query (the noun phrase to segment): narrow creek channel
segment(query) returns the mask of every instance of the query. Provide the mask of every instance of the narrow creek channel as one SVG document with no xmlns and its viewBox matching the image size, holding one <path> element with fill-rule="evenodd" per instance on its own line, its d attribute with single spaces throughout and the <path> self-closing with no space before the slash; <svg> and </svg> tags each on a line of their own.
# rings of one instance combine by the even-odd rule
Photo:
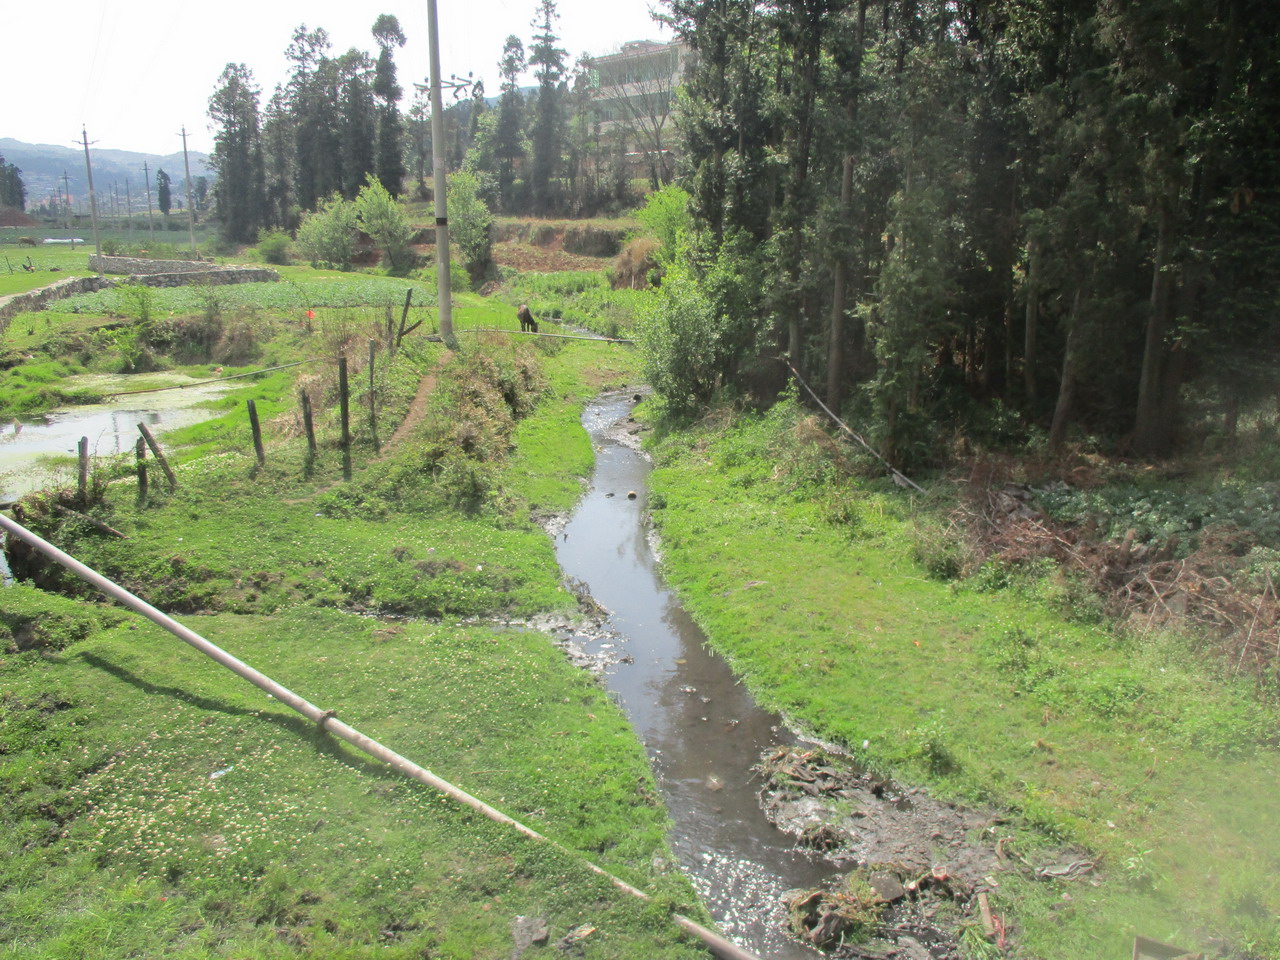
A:
<svg viewBox="0 0 1280 960">
<path fill-rule="evenodd" d="M 555 544 L 564 573 L 586 584 L 592 597 L 611 613 L 607 625 L 615 634 L 622 660 L 606 668 L 605 679 L 645 745 L 675 825 L 669 840 L 682 866 L 723 932 L 737 943 L 765 957 L 814 959 L 818 954 L 786 936 L 781 895 L 787 889 L 816 886 L 836 872 L 831 865 L 801 849 L 766 819 L 758 804 L 759 781 L 751 770 L 766 749 L 796 741 L 779 716 L 761 709 L 737 681 L 725 661 L 707 648 L 705 636 L 663 581 L 646 532 L 647 478 L 652 468 L 647 457 L 611 435 L 611 427 L 627 418 L 633 404 L 630 396 L 605 395 L 589 406 L 582 419 L 598 452 L 593 482 Z"/>
</svg>

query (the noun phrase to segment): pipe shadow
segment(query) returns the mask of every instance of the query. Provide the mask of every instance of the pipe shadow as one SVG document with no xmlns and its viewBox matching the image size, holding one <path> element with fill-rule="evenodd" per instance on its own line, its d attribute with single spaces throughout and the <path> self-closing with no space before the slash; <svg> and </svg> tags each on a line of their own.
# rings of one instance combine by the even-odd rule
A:
<svg viewBox="0 0 1280 960">
<path fill-rule="evenodd" d="M 85 662 L 146 694 L 166 697 L 184 702 L 205 711 L 236 717 L 266 721 L 312 745 L 317 751 L 339 761 L 354 771 L 383 779 L 399 781 L 404 778 L 391 767 L 366 755 L 339 738 L 328 733 L 318 725 L 299 715 L 268 710 L 264 711 L 235 706 L 224 701 L 195 694 L 181 688 L 158 684 L 143 678 L 124 667 L 91 653 L 85 653 L 80 655 Z"/>
</svg>

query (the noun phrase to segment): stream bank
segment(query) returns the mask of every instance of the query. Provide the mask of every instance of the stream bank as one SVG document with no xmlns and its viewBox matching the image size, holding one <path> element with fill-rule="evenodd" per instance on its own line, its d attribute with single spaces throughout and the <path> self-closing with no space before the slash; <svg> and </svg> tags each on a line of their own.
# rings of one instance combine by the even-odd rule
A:
<svg viewBox="0 0 1280 960">
<path fill-rule="evenodd" d="M 817 943 L 830 947 L 841 938 L 829 936 L 814 891 L 839 889 L 848 870 L 867 867 L 881 884 L 873 898 L 895 930 L 877 929 L 886 937 L 881 957 L 959 957 L 953 919 L 977 911 L 977 894 L 991 890 L 1002 864 L 997 852 L 997 819 L 989 813 L 962 810 L 865 774 L 846 759 L 813 762 L 826 753 L 789 730 L 782 717 L 759 707 L 662 579 L 647 519 L 647 477 L 652 465 L 639 448 L 629 414 L 637 395 L 606 395 L 590 405 L 582 417 L 598 456 L 590 487 L 563 529 L 552 528 L 561 567 L 585 600 L 604 608 L 591 630 L 555 631 L 576 661 L 603 671 L 604 682 L 626 713 L 648 753 L 673 821 L 670 845 L 716 921 L 730 938 L 765 957 L 814 958 L 815 951 L 786 932 L 791 920 Z M 814 908 L 812 926 L 795 912 Z"/>
</svg>

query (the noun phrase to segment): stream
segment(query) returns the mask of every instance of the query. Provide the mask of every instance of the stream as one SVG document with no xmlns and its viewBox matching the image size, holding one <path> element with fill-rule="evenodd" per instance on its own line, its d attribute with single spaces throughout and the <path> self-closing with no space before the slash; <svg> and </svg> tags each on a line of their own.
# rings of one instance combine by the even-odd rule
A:
<svg viewBox="0 0 1280 960">
<path fill-rule="evenodd" d="M 723 932 L 738 944 L 765 957 L 814 959 L 818 954 L 787 936 L 781 895 L 788 889 L 815 887 L 836 873 L 835 867 L 802 849 L 766 819 L 758 803 L 759 777 L 750 769 L 768 749 L 797 742 L 778 715 L 762 710 L 736 680 L 726 662 L 707 647 L 705 636 L 663 581 L 648 538 L 646 480 L 652 468 L 647 456 L 621 441 L 613 425 L 626 420 L 633 404 L 631 396 L 606 395 L 589 406 L 582 418 L 598 454 L 593 482 L 555 543 L 559 561 L 567 575 L 586 584 L 592 597 L 610 612 L 607 623 L 622 659 L 605 668 L 605 681 L 647 749 L 674 825 L 669 840 L 682 866 Z"/>
</svg>

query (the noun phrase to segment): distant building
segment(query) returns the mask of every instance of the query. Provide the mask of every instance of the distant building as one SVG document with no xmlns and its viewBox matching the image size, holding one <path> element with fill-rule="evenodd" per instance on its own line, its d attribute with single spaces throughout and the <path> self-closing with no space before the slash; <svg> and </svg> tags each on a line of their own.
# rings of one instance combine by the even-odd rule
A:
<svg viewBox="0 0 1280 960">
<path fill-rule="evenodd" d="M 692 54 L 688 45 L 679 41 L 668 43 L 643 40 L 624 43 L 618 52 L 591 58 L 587 61 L 589 85 L 593 101 L 593 116 L 605 141 L 620 144 L 630 160 L 643 167 L 656 186 L 669 181 L 674 171 L 671 154 L 673 135 L 672 115 L 676 106 L 676 94 Z"/>
</svg>

